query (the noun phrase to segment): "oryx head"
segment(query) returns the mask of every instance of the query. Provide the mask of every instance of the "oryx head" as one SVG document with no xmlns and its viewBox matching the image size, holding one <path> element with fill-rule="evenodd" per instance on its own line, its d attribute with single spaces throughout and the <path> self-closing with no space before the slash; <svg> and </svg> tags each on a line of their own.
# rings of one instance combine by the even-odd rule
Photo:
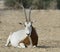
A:
<svg viewBox="0 0 60 52">
<path fill-rule="evenodd" d="M 32 29 L 32 24 L 30 16 L 31 18 L 31 6 L 29 9 L 29 15 L 27 16 L 25 8 L 23 6 L 24 14 L 25 14 L 25 18 L 26 20 L 24 26 L 25 24 L 25 31 L 27 35 L 31 35 Z"/>
</svg>

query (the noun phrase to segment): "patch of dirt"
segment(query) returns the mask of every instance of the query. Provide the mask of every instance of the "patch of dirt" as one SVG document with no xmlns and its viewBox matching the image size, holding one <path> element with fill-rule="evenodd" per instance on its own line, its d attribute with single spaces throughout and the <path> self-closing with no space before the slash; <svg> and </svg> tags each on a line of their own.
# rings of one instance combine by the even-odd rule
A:
<svg viewBox="0 0 60 52">
<path fill-rule="evenodd" d="M 58 10 L 32 10 L 31 17 L 32 22 L 33 20 L 33 26 L 35 27 L 38 34 L 39 39 L 38 42 L 38 47 L 36 48 L 28 48 L 22 49 L 11 47 L 4 47 L 5 44 L 8 37 L 10 33 L 11 32 L 15 32 L 16 31 L 24 28 L 24 26 L 19 24 L 20 23 L 24 23 L 25 22 L 25 18 L 24 13 L 22 10 L 4 10 L 0 11 L 0 52 L 60 52 L 60 11 Z"/>
</svg>

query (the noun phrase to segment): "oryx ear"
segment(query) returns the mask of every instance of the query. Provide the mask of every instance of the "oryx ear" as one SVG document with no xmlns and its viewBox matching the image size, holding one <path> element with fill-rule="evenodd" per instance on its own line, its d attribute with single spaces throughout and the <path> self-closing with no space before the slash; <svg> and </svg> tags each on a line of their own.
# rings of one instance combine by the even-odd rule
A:
<svg viewBox="0 0 60 52">
<path fill-rule="evenodd" d="M 27 24 L 25 23 L 21 23 L 21 22 L 18 24 L 22 25 L 26 27 Z"/>
<path fill-rule="evenodd" d="M 21 25 L 22 25 L 22 23 L 18 23 Z"/>
<path fill-rule="evenodd" d="M 24 24 L 20 22 L 19 24 L 22 25 Z"/>
</svg>

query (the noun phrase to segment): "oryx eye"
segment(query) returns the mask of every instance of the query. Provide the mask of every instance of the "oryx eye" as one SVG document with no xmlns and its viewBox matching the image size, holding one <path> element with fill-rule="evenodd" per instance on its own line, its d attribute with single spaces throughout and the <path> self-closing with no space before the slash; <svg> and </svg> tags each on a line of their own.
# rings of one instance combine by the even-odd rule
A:
<svg viewBox="0 0 60 52">
<path fill-rule="evenodd" d="M 25 23 L 24 26 L 26 27 Z"/>
<path fill-rule="evenodd" d="M 32 25 L 29 26 L 32 27 Z"/>
</svg>

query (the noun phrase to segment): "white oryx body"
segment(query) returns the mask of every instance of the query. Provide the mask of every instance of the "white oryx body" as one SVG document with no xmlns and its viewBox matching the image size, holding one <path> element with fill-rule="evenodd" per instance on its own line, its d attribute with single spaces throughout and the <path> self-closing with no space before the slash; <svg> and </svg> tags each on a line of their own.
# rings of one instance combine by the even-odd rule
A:
<svg viewBox="0 0 60 52">
<path fill-rule="evenodd" d="M 13 33 L 11 34 L 13 35 L 9 35 L 10 37 L 9 41 L 10 41 L 12 46 L 17 47 L 19 43 L 20 42 L 24 40 L 27 36 L 25 32 L 25 30 L 21 30 Z"/>
</svg>

